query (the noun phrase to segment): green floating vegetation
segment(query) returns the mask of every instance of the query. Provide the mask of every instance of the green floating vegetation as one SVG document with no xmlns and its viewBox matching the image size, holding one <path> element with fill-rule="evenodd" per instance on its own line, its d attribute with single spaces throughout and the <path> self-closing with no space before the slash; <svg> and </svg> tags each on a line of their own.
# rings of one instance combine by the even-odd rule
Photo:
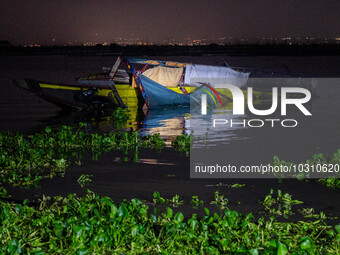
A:
<svg viewBox="0 0 340 255">
<path fill-rule="evenodd" d="M 86 174 L 82 174 L 78 179 L 77 182 L 81 185 L 79 186 L 84 187 L 92 182 L 92 175 Z"/>
<path fill-rule="evenodd" d="M 219 194 L 219 191 L 215 191 L 214 196 L 214 201 L 213 201 L 210 203 L 220 207 L 222 209 L 228 209 L 227 205 L 229 202 L 230 201 L 226 198 L 224 198 L 224 196 Z"/>
<path fill-rule="evenodd" d="M 339 178 L 331 177 L 329 178 L 319 179 L 318 182 L 320 182 L 320 183 L 325 185 L 330 188 L 336 189 L 340 189 L 340 180 Z"/>
<path fill-rule="evenodd" d="M 192 144 L 193 140 L 193 134 L 189 135 L 185 133 L 183 134 L 174 138 L 176 139 L 171 143 L 173 148 L 178 151 L 186 154 L 186 156 L 188 156 L 191 149 Z"/>
<path fill-rule="evenodd" d="M 281 160 L 276 156 L 274 156 L 271 165 L 276 166 L 285 166 L 289 167 L 294 165 L 298 167 L 297 172 L 292 175 L 300 180 L 305 180 L 310 178 L 310 172 L 320 173 L 324 173 L 329 175 L 329 172 L 332 171 L 334 175 L 324 178 L 318 179 L 318 182 L 325 185 L 330 188 L 336 189 L 340 189 L 340 181 L 339 177 L 340 173 L 339 168 L 340 170 L 340 148 L 339 150 L 331 155 L 327 156 L 321 153 L 315 154 L 311 158 L 300 164 L 296 164 L 282 160 Z M 283 178 L 287 174 L 279 173 L 275 175 L 279 178 Z M 298 168 L 301 167 L 301 169 Z"/>
<path fill-rule="evenodd" d="M 298 211 L 305 217 L 308 218 L 312 218 L 324 220 L 329 219 L 334 219 L 338 217 L 331 218 L 333 217 L 328 217 L 325 213 L 321 211 L 320 213 L 315 213 L 315 209 L 313 208 L 304 208 Z"/>
<path fill-rule="evenodd" d="M 315 168 L 315 172 L 326 172 L 326 170 L 328 170 L 327 166 L 332 165 L 333 165 L 333 169 L 332 167 L 333 172 L 338 172 L 340 171 L 336 169 L 334 165 L 340 164 L 340 149 L 337 149 L 339 150 L 331 155 L 327 156 L 321 153 L 315 154 L 313 155 L 311 159 L 306 160 L 306 161 L 299 164 L 301 166 L 305 166 L 304 170 L 305 169 L 308 170 L 312 168 L 307 168 L 307 166 L 313 166 L 317 165 L 320 166 L 320 170 Z M 275 165 L 279 165 L 288 166 L 294 165 L 294 163 L 284 161 L 279 159 L 278 156 L 274 156 L 272 161 L 271 164 L 275 166 Z M 303 169 L 302 171 L 298 171 L 300 172 L 304 172 Z"/>
<path fill-rule="evenodd" d="M 199 199 L 198 196 L 192 196 L 192 198 L 190 202 L 190 203 L 193 207 L 193 208 L 197 209 L 199 206 L 203 206 L 204 205 L 204 201 Z"/>
<path fill-rule="evenodd" d="M 297 200 L 293 200 L 291 195 L 287 193 L 283 194 L 280 189 L 277 191 L 277 195 L 275 198 L 274 194 L 274 191 L 275 190 L 271 189 L 270 194 L 267 195 L 262 203 L 262 205 L 264 205 L 266 212 L 270 214 L 271 215 L 278 215 L 283 216 L 286 218 L 293 214 L 292 209 L 292 205 L 302 204 L 304 202 Z"/>
<path fill-rule="evenodd" d="M 163 139 L 161 137 L 159 133 L 156 133 L 156 134 L 145 136 L 143 140 L 142 141 L 141 146 L 147 148 L 153 149 L 159 151 L 160 151 L 165 147 L 165 143 Z"/>
<path fill-rule="evenodd" d="M 111 132 L 107 134 L 89 133 L 83 132 L 83 128 L 87 125 L 81 122 L 78 128 L 73 128 L 69 126 L 62 126 L 58 129 L 53 130 L 49 127 L 46 127 L 44 132 L 42 132 L 27 136 L 19 133 L 14 134 L 7 132 L 0 133 L 0 183 L 25 186 L 37 185 L 43 178 L 52 178 L 58 175 L 63 176 L 72 159 L 76 158 L 78 160 L 83 157 L 84 152 L 88 151 L 92 153 L 93 159 L 97 160 L 101 153 L 113 150 L 119 150 L 124 152 L 124 160 L 129 162 L 132 151 L 133 157 L 133 161 L 138 161 L 139 153 L 139 148 L 149 148 L 155 150 L 160 151 L 165 147 L 165 143 L 159 134 L 150 135 L 143 137 L 139 136 L 138 131 L 130 132 Z M 333 164 L 339 166 L 340 162 L 340 149 L 331 157 L 327 157 L 322 154 L 317 154 L 302 164 L 305 166 L 317 165 L 322 167 Z M 184 134 L 176 137 L 172 142 L 172 147 L 178 151 L 184 153 L 188 156 L 193 143 L 193 135 Z M 320 182 L 332 188 L 340 188 L 340 182 L 338 176 L 333 176 L 326 179 L 321 179 Z M 289 166 L 294 163 L 287 162 L 280 160 L 276 155 L 271 164 L 275 166 L 278 165 Z M 295 174 L 295 177 L 303 179 L 310 177 L 305 173 Z M 119 108 L 116 113 L 117 119 L 126 110 Z M 235 188 L 240 186 L 234 185 Z M 281 178 L 284 176 L 276 176 Z"/>
<path fill-rule="evenodd" d="M 101 197 L 89 191 L 85 197 L 78 197 L 72 194 L 66 197 L 44 197 L 36 207 L 27 206 L 27 200 L 22 204 L 9 203 L 0 200 L 0 254 L 154 254 L 273 254 L 277 255 L 296 254 L 340 254 L 340 225 L 334 226 L 328 226 L 320 220 L 314 222 L 280 223 L 273 217 L 266 220 L 262 218 L 255 220 L 252 214 L 244 215 L 229 209 L 213 214 L 205 207 L 205 215 L 199 218 L 195 213 L 187 218 L 180 212 L 176 213 L 169 207 L 152 211 L 146 204 L 137 199 L 122 202 L 118 204 L 107 197 Z"/>
<path fill-rule="evenodd" d="M 178 207 L 180 205 L 184 204 L 184 201 L 180 199 L 180 197 L 179 195 L 175 195 L 170 199 L 165 198 L 161 197 L 160 193 L 158 192 L 154 192 L 153 195 L 153 201 L 155 205 L 160 205 L 169 204 L 173 206 L 174 207 Z"/>
<path fill-rule="evenodd" d="M 241 188 L 247 186 L 244 184 L 234 183 L 229 186 L 232 188 Z"/>
<path fill-rule="evenodd" d="M 165 142 L 160 138 L 159 134 L 142 137 L 138 137 L 138 131 L 132 132 L 111 132 L 108 134 L 86 133 L 81 130 L 86 125 L 82 122 L 77 130 L 67 126 L 62 126 L 57 130 L 53 130 L 47 126 L 44 132 L 26 136 L 19 133 L 14 134 L 10 133 L 0 133 L 0 183 L 8 183 L 14 185 L 20 185 L 24 186 L 37 185 L 41 179 L 47 178 L 51 178 L 57 175 L 63 175 L 69 164 L 69 160 L 75 157 L 80 159 L 85 151 L 92 152 L 94 159 L 97 159 L 100 154 L 112 150 L 122 150 L 126 156 L 130 150 L 135 152 L 135 160 L 138 159 L 138 147 L 142 147 L 160 150 L 165 147 Z"/>
<path fill-rule="evenodd" d="M 120 127 L 124 127 L 127 123 L 130 118 L 129 108 L 123 108 L 119 107 L 113 111 L 111 117 L 111 121 L 112 119 L 113 126 L 120 128 Z"/>
<path fill-rule="evenodd" d="M 1 198 L 5 198 L 9 197 L 8 193 L 6 189 L 2 187 L 0 187 L 0 200 Z"/>
</svg>

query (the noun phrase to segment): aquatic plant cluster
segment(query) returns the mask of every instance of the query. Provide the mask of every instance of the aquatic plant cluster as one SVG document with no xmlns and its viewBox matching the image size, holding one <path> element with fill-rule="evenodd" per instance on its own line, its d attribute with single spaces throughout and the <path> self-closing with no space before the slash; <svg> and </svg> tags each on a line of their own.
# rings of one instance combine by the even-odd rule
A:
<svg viewBox="0 0 340 255">
<path fill-rule="evenodd" d="M 95 160 L 103 152 L 107 152 L 111 150 L 119 150 L 123 151 L 126 157 L 129 151 L 135 151 L 135 159 L 138 158 L 138 147 L 150 148 L 156 150 L 164 149 L 165 143 L 158 134 L 142 137 L 138 136 L 138 131 L 132 132 L 112 132 L 103 135 L 91 133 L 86 133 L 81 130 L 86 125 L 81 122 L 79 128 L 75 129 L 69 126 L 62 126 L 57 130 L 53 130 L 48 127 L 42 132 L 27 136 L 19 133 L 13 134 L 8 132 L 4 133 L 0 133 L 0 183 L 6 183 L 14 185 L 30 185 L 37 184 L 41 179 L 50 177 L 51 178 L 59 174 L 63 174 L 70 163 L 70 158 L 74 157 L 78 158 L 82 156 L 85 151 L 91 151 Z"/>
<path fill-rule="evenodd" d="M 129 118 L 130 118 L 129 109 L 127 108 L 118 107 L 117 109 L 113 110 L 112 114 L 111 115 L 111 119 L 115 127 L 121 127 L 125 126 L 128 122 Z"/>
<path fill-rule="evenodd" d="M 181 212 L 174 213 L 173 209 L 162 202 L 159 204 L 161 198 L 159 194 L 154 194 L 155 203 L 153 209 L 138 199 L 125 200 L 118 204 L 113 201 L 108 197 L 101 197 L 89 190 L 86 196 L 80 197 L 71 194 L 66 197 L 44 197 L 36 207 L 29 206 L 26 201 L 22 204 L 7 203 L 0 199 L 0 218 L 2 223 L 0 227 L 0 254 L 19 254 L 23 253 L 36 254 L 142 254 L 238 254 L 273 254 L 277 255 L 294 254 L 340 254 L 340 225 L 328 226 L 320 220 L 312 222 L 280 223 L 273 217 L 266 220 L 262 217 L 256 220 L 252 214 L 243 215 L 235 211 L 221 208 L 220 213 L 211 213 L 206 207 L 204 216 L 198 217 L 195 213 L 186 219 Z"/>
<path fill-rule="evenodd" d="M 177 151 L 185 153 L 188 157 L 192 144 L 193 140 L 193 134 L 189 135 L 185 133 L 180 136 L 176 136 L 174 141 L 172 141 L 172 145 Z"/>
<path fill-rule="evenodd" d="M 180 212 L 174 213 L 172 208 L 188 203 L 195 209 L 204 207 L 204 202 L 194 195 L 190 202 L 183 201 L 179 195 L 164 199 L 158 192 L 154 192 L 152 207 L 137 199 L 116 203 L 107 197 L 100 197 L 89 190 L 83 198 L 72 194 L 67 197 L 43 197 L 38 206 L 29 206 L 27 199 L 21 204 L 9 202 L 7 190 L 0 187 L 0 254 L 48 254 L 52 253 L 69 254 L 134 254 L 145 253 L 158 254 L 275 254 L 279 255 L 292 254 L 340 254 L 340 225 L 330 227 L 323 221 L 328 218 L 324 213 L 316 214 L 312 208 L 303 208 L 300 213 L 305 216 L 317 219 L 313 222 L 282 223 L 277 221 L 276 216 L 288 218 L 293 214 L 292 206 L 303 202 L 294 199 L 288 193 L 284 194 L 279 190 L 275 196 L 273 190 L 261 202 L 269 219 L 260 218 L 256 220 L 252 214 L 243 215 L 228 209 L 229 200 L 216 190 L 214 198 L 210 203 L 219 208 L 219 213 L 212 213 L 205 207 L 205 214 L 199 217 L 193 213 L 188 219 Z M 136 162 L 140 148 L 150 148 L 156 150 L 162 150 L 166 144 L 159 134 L 142 137 L 137 132 L 112 132 L 108 134 L 93 134 L 84 132 L 85 124 L 81 123 L 78 128 L 63 126 L 55 131 L 48 127 L 42 132 L 27 136 L 22 134 L 0 133 L 0 183 L 26 186 L 38 184 L 41 179 L 63 174 L 73 158 L 80 158 L 85 151 L 91 151 L 95 160 L 101 153 L 113 150 L 121 150 L 126 158 L 131 151 Z M 193 139 L 192 135 L 183 134 L 172 141 L 172 148 L 189 156 Z M 340 159 L 340 150 L 330 158 L 320 154 L 314 155 L 308 164 L 332 162 Z M 335 177 L 319 180 L 330 187 L 339 189 L 339 179 Z M 81 188 L 91 183 L 91 175 L 83 174 L 77 180 Z M 275 157 L 272 164 L 290 164 Z M 243 184 L 233 184 L 231 188 L 242 188 Z"/>
<path fill-rule="evenodd" d="M 120 150 L 124 152 L 124 161 L 129 160 L 128 156 L 129 152 L 133 152 L 134 156 L 133 160 L 137 162 L 139 154 L 139 147 L 148 148 L 160 151 L 164 148 L 165 143 L 159 134 L 155 134 L 142 137 L 139 136 L 138 131 L 130 132 L 111 132 L 107 134 L 87 133 L 81 130 L 87 125 L 81 122 L 78 128 L 73 128 L 69 126 L 62 126 L 56 130 L 46 127 L 44 132 L 34 134 L 28 136 L 18 133 L 14 134 L 7 132 L 0 133 L 0 182 L 7 183 L 14 185 L 34 185 L 44 178 L 51 178 L 57 175 L 63 175 L 66 169 L 70 164 L 71 157 L 81 158 L 85 151 L 92 151 L 93 159 L 97 159 L 100 154 L 112 150 Z M 306 166 L 334 164 L 340 164 L 340 149 L 329 158 L 320 153 L 315 155 L 310 159 L 302 164 Z M 171 144 L 174 149 L 180 152 L 185 153 L 188 157 L 193 141 L 193 135 L 189 135 L 185 133 L 173 139 Z M 337 175 L 330 177 L 318 181 L 332 188 L 340 188 L 340 181 Z M 271 164 L 275 166 L 287 166 L 293 164 L 279 159 L 275 155 Z M 309 174 L 301 172 L 294 176 L 301 179 L 309 178 Z M 283 178 L 280 174 L 276 174 L 276 177 Z M 127 114 L 124 110 L 124 114 L 116 114 L 125 116 Z"/>
<path fill-rule="evenodd" d="M 308 164 L 309 166 L 316 165 L 338 164 L 340 163 L 340 149 L 338 149 L 338 151 L 334 153 L 330 156 L 327 156 L 321 153 L 315 154 L 313 155 L 311 159 L 306 160 L 304 163 L 307 167 Z M 274 156 L 273 158 L 272 165 L 291 165 L 294 163 L 284 161 L 279 159 L 277 156 Z M 332 171 L 335 173 L 337 173 L 337 171 Z"/>
<path fill-rule="evenodd" d="M 270 194 L 267 195 L 262 203 L 265 207 L 266 212 L 272 215 L 282 215 L 286 218 L 293 214 L 292 209 L 292 205 L 301 204 L 304 202 L 297 200 L 293 200 L 291 195 L 287 193 L 283 194 L 280 189 L 277 191 L 277 195 L 275 199 L 273 188 L 272 190 L 271 188 Z"/>
<path fill-rule="evenodd" d="M 323 184 L 327 186 L 328 187 L 335 189 L 340 189 L 340 179 L 335 177 L 331 177 L 329 178 L 319 179 L 318 181 Z"/>
<path fill-rule="evenodd" d="M 340 148 L 338 151 L 329 156 L 327 156 L 321 153 L 315 154 L 309 159 L 304 162 L 298 165 L 303 165 L 306 170 L 310 170 L 312 173 L 313 166 L 321 166 L 327 170 L 329 165 L 334 166 L 340 164 Z M 327 186 L 334 189 L 340 189 L 340 181 L 339 177 L 340 173 L 334 171 L 332 175 L 325 178 L 318 179 L 318 182 Z M 285 160 L 281 160 L 276 156 L 274 156 L 271 165 L 276 166 L 288 166 L 293 165 L 293 163 L 284 161 Z M 310 173 L 302 171 L 292 176 L 301 180 L 306 180 L 310 178 Z M 275 175 L 281 182 L 284 175 L 284 173 L 276 173 Z"/>
</svg>

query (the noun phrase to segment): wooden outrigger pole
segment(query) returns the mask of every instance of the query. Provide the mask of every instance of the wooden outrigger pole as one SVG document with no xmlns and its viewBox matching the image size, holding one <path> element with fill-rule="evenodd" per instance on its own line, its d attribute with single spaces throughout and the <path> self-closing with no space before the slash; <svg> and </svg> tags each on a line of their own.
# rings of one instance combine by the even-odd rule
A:
<svg viewBox="0 0 340 255">
<path fill-rule="evenodd" d="M 111 89 L 117 101 L 122 108 L 126 108 L 126 107 L 115 87 L 113 80 L 115 76 L 122 61 L 121 57 L 119 55 L 114 65 L 113 66 L 109 75 L 112 82 L 113 83 L 108 84 L 108 85 Z"/>
</svg>

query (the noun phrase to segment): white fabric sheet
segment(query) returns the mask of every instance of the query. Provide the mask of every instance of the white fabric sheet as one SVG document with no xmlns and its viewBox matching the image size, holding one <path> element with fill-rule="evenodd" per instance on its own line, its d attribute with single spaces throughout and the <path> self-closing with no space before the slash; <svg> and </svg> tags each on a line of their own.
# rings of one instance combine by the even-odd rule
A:
<svg viewBox="0 0 340 255">
<path fill-rule="evenodd" d="M 236 71 L 228 67 L 211 66 L 203 65 L 195 65 L 187 64 L 186 69 L 184 83 L 187 85 L 200 85 L 199 82 L 210 84 L 212 87 L 219 88 L 223 88 L 223 85 L 231 84 L 236 86 L 241 87 L 245 85 L 248 79 L 250 73 L 245 73 Z"/>
</svg>

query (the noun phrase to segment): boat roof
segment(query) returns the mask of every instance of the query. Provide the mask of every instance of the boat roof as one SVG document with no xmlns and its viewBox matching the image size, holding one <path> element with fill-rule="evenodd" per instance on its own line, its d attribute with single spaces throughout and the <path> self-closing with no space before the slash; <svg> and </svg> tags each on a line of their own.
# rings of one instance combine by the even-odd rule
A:
<svg viewBox="0 0 340 255">
<path fill-rule="evenodd" d="M 127 59 L 129 63 L 133 64 L 146 64 L 156 66 L 173 67 L 185 67 L 190 63 L 182 63 L 171 61 L 150 60 L 146 59 L 132 58 L 125 58 Z"/>
</svg>

